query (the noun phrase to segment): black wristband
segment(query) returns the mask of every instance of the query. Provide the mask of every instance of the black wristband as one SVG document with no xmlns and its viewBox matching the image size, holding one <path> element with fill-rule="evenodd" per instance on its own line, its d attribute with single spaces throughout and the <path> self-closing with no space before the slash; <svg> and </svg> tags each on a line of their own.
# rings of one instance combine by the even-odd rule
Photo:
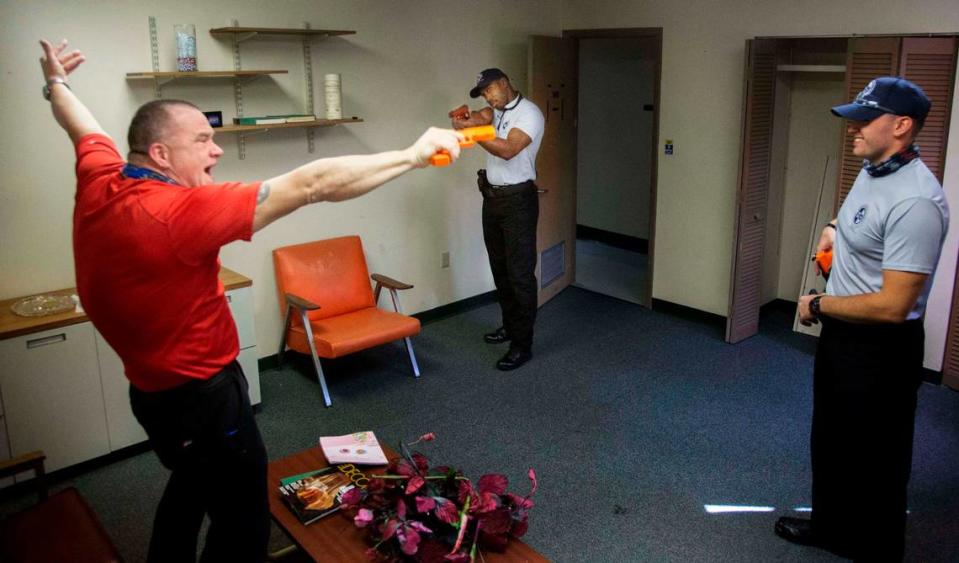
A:
<svg viewBox="0 0 959 563">
<path fill-rule="evenodd" d="M 824 294 L 819 294 L 810 301 L 809 306 L 810 312 L 818 319 L 821 315 L 820 306 L 820 302 Z"/>
<path fill-rule="evenodd" d="M 827 224 L 824 228 L 829 227 L 827 228 L 831 228 L 835 230 L 837 229 L 837 226 L 834 224 L 830 222 L 831 223 L 827 223 Z"/>
</svg>

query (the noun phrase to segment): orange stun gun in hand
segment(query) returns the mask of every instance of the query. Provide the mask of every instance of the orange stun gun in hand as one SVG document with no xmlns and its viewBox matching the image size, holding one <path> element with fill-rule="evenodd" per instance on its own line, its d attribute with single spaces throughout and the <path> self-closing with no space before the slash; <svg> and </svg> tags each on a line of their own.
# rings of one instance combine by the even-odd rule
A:
<svg viewBox="0 0 959 563">
<path fill-rule="evenodd" d="M 817 253 L 814 259 L 824 277 L 828 279 L 833 258 L 833 253 L 831 249 Z"/>
<path fill-rule="evenodd" d="M 460 147 L 466 148 L 474 146 L 477 141 L 481 141 L 492 140 L 497 136 L 493 125 L 485 125 L 476 127 L 467 128 L 456 131 L 464 137 L 459 142 Z M 432 166 L 448 166 L 452 161 L 450 155 L 445 151 L 439 151 L 431 157 L 429 161 Z"/>
<path fill-rule="evenodd" d="M 448 117 L 452 119 L 468 119 L 470 115 L 470 111 L 469 107 L 465 104 L 460 106 L 449 112 Z"/>
</svg>

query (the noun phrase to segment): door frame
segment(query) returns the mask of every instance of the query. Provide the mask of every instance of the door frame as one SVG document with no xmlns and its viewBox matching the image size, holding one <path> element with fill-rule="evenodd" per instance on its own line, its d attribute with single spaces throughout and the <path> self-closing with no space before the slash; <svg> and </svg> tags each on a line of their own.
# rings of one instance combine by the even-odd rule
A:
<svg viewBox="0 0 959 563">
<path fill-rule="evenodd" d="M 658 182 L 658 162 L 660 114 L 660 102 L 662 63 L 663 28 L 659 27 L 644 28 L 575 29 L 563 30 L 561 37 L 576 40 L 576 73 L 579 68 L 579 40 L 598 38 L 656 38 L 654 98 L 653 103 L 653 141 L 651 145 L 651 156 L 649 214 L 649 235 L 647 256 L 648 268 L 643 300 L 643 306 L 652 309 L 652 297 L 655 249 L 656 217 L 656 209 Z M 578 124 L 578 104 L 576 120 Z"/>
</svg>

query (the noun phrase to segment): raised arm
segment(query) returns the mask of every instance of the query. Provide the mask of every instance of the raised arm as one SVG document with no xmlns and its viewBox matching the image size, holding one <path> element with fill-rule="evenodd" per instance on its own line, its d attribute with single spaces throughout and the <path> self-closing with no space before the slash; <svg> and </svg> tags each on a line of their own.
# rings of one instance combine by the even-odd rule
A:
<svg viewBox="0 0 959 563">
<path fill-rule="evenodd" d="M 454 131 L 434 128 L 430 128 L 410 147 L 404 150 L 390 151 L 376 154 L 335 157 L 316 160 L 285 174 L 270 179 L 262 183 L 254 216 L 253 231 L 258 231 L 275 220 L 290 213 L 302 206 L 323 201 L 342 201 L 360 196 L 412 169 L 426 167 L 430 157 L 440 150 L 446 150 L 454 160 L 460 155 L 459 136 Z"/>
<path fill-rule="evenodd" d="M 45 54 L 40 59 L 44 80 L 49 90 L 51 106 L 56 121 L 64 129 L 75 144 L 83 136 L 92 133 L 103 133 L 103 130 L 88 109 L 73 93 L 67 83 L 67 76 L 86 60 L 78 50 L 64 53 L 68 42 L 64 39 L 56 48 L 44 39 L 39 40 Z"/>
<path fill-rule="evenodd" d="M 505 139 L 499 138 L 486 141 L 479 141 L 479 145 L 491 154 L 505 160 L 510 160 L 532 142 L 531 137 L 519 128 L 512 128 Z M 489 108 L 482 108 L 481 110 L 471 112 L 470 117 L 466 119 L 452 118 L 453 129 L 460 129 L 491 124 L 493 119 L 493 110 Z"/>
</svg>

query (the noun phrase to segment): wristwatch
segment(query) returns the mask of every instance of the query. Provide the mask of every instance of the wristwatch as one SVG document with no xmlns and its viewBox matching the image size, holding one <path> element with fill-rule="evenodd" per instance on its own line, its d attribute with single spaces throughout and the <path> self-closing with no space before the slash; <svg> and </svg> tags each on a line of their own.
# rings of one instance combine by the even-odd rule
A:
<svg viewBox="0 0 959 563">
<path fill-rule="evenodd" d="M 820 302 L 823 296 L 824 295 L 817 295 L 810 301 L 809 305 L 809 309 L 812 314 L 817 318 L 821 317 Z"/>
<path fill-rule="evenodd" d="M 57 84 L 61 84 L 70 90 L 69 84 L 63 78 L 55 77 L 47 80 L 42 89 L 42 93 L 45 100 L 49 101 L 51 96 L 51 86 Z"/>
</svg>

